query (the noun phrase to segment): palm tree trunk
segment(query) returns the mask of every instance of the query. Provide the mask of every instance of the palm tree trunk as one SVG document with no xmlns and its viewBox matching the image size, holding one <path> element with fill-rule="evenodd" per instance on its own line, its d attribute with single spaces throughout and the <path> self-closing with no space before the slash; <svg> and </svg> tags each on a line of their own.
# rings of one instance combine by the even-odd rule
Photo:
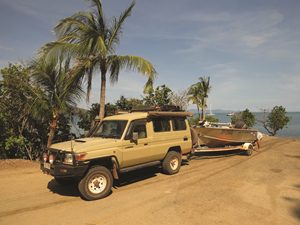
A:
<svg viewBox="0 0 300 225">
<path fill-rule="evenodd" d="M 203 103 L 204 103 L 202 109 L 202 120 L 205 120 L 206 114 L 207 101 L 205 97 Z"/>
<path fill-rule="evenodd" d="M 47 147 L 50 147 L 52 143 L 54 137 L 58 122 L 58 116 L 53 116 L 52 120 L 50 124 L 50 129 L 47 143 Z"/>
<path fill-rule="evenodd" d="M 100 121 L 102 121 L 105 115 L 105 103 L 106 87 L 106 73 L 103 69 L 101 72 L 101 82 L 100 99 L 100 104 L 99 117 Z"/>
<path fill-rule="evenodd" d="M 199 105 L 197 103 L 197 109 L 199 117 L 199 122 L 201 120 L 200 109 L 199 110 Z"/>
</svg>

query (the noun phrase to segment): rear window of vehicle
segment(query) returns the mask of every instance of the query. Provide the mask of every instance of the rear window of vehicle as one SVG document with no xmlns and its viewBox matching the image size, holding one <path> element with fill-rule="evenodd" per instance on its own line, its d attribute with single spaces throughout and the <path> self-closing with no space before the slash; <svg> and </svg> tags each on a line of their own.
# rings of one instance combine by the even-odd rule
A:
<svg viewBox="0 0 300 225">
<path fill-rule="evenodd" d="M 185 118 L 173 118 L 172 121 L 173 130 L 175 131 L 186 130 L 186 127 Z"/>
<path fill-rule="evenodd" d="M 158 119 L 153 119 L 153 122 L 154 132 L 166 132 L 171 130 L 170 125 L 169 119 L 165 118 L 156 118 Z"/>
</svg>

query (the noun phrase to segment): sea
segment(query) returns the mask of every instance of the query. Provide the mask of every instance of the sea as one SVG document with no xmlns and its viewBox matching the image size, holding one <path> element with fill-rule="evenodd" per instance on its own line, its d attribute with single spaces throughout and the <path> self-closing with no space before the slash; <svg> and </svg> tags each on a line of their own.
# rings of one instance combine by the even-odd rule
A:
<svg viewBox="0 0 300 225">
<path fill-rule="evenodd" d="M 288 112 L 287 115 L 290 119 L 290 122 L 288 123 L 286 127 L 281 130 L 280 129 L 276 135 L 276 136 L 287 137 L 296 138 L 300 138 L 300 112 Z M 267 133 L 267 132 L 260 122 L 257 121 L 262 120 L 263 120 L 264 116 L 264 112 L 254 112 L 253 114 L 255 115 L 256 121 L 254 128 L 258 130 L 263 133 Z M 230 123 L 231 121 L 231 116 L 227 116 L 227 113 L 215 113 L 214 116 L 218 118 L 219 122 Z"/>
</svg>

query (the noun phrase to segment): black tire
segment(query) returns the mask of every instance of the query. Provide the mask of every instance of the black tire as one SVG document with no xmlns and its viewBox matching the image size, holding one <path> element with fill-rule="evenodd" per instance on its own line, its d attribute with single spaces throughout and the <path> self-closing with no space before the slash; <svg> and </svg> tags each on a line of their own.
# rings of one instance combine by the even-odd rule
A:
<svg viewBox="0 0 300 225">
<path fill-rule="evenodd" d="M 84 199 L 89 200 L 95 200 L 103 198 L 109 195 L 110 194 L 113 183 L 113 178 L 111 173 L 106 167 L 100 166 L 95 166 L 90 169 L 87 173 L 81 180 L 78 185 L 78 187 L 79 191 Z"/>
<path fill-rule="evenodd" d="M 64 186 L 68 185 L 72 185 L 72 184 L 76 183 L 76 180 L 71 178 L 64 178 L 58 177 L 54 177 L 55 181 L 60 185 Z"/>
<path fill-rule="evenodd" d="M 180 169 L 181 165 L 182 158 L 180 153 L 174 151 L 169 151 L 163 161 L 162 165 L 163 173 L 170 175 L 172 175 L 178 173 Z"/>
</svg>

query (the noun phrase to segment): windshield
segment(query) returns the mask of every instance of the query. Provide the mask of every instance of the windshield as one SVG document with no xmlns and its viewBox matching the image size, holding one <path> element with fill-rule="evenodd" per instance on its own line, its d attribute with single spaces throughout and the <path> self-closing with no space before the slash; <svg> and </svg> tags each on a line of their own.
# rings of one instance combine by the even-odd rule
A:
<svg viewBox="0 0 300 225">
<path fill-rule="evenodd" d="M 127 120 L 105 120 L 107 121 L 103 121 L 98 129 L 94 134 L 93 136 L 96 137 L 109 138 L 113 138 L 120 139 L 123 133 L 127 123 Z"/>
</svg>

